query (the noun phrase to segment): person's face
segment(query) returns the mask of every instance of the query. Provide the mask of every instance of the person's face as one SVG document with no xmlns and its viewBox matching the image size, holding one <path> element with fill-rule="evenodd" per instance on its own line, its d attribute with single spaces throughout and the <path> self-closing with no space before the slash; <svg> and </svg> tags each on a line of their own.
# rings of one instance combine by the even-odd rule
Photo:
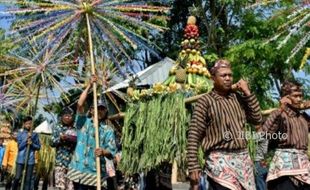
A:
<svg viewBox="0 0 310 190">
<path fill-rule="evenodd" d="M 101 120 L 105 118 L 107 113 L 107 109 L 105 107 L 101 106 L 99 107 L 98 108 L 98 119 Z"/>
<path fill-rule="evenodd" d="M 303 99 L 303 95 L 301 91 L 295 91 L 291 93 L 288 97 L 292 102 L 292 105 L 300 105 L 298 104 L 302 103 Z"/>
<path fill-rule="evenodd" d="M 30 120 L 25 122 L 24 123 L 24 128 L 28 130 L 31 128 L 32 124 L 32 120 Z"/>
<path fill-rule="evenodd" d="M 73 121 L 73 118 L 71 114 L 65 114 L 62 116 L 62 120 L 63 124 L 67 125 L 71 125 Z"/>
<path fill-rule="evenodd" d="M 98 109 L 98 120 L 101 120 L 105 118 L 107 113 L 107 109 L 103 106 L 99 106 Z M 92 117 L 94 114 L 94 108 L 90 108 L 92 109 L 90 110 Z"/>
<path fill-rule="evenodd" d="M 226 92 L 228 92 L 231 88 L 233 80 L 232 73 L 231 69 L 229 68 L 221 68 L 219 69 L 218 69 L 212 78 L 214 82 L 214 88 L 219 91 Z"/>
<path fill-rule="evenodd" d="M 13 139 L 17 139 L 17 132 L 13 132 L 12 137 Z"/>
</svg>

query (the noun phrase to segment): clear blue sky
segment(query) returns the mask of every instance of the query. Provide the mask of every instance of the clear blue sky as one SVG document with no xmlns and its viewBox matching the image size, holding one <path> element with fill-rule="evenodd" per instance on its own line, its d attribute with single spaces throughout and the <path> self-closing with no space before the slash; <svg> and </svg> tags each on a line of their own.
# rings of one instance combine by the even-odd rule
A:
<svg viewBox="0 0 310 190">
<path fill-rule="evenodd" d="M 0 19 L 0 27 L 7 30 L 7 28 L 8 30 L 10 26 L 10 22 L 9 21 L 4 19 Z M 0 4 L 0 12 L 4 10 L 5 10 L 5 6 Z M 4 16 L 2 15 L 0 14 L 0 16 Z"/>
</svg>

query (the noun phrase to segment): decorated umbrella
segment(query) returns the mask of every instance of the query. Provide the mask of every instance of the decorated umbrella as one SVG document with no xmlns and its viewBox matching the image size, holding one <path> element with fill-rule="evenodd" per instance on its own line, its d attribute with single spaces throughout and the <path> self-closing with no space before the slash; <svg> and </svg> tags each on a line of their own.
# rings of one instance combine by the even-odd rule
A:
<svg viewBox="0 0 310 190">
<path fill-rule="evenodd" d="M 48 35 L 54 36 L 50 44 L 46 48 L 53 48 L 59 44 L 65 43 L 71 45 L 77 55 L 80 50 L 84 50 L 84 41 L 88 41 L 87 46 L 88 44 L 92 74 L 95 74 L 94 57 L 94 52 L 104 55 L 113 61 L 121 74 L 123 73 L 119 62 L 124 63 L 130 60 L 130 54 L 138 49 L 138 45 L 156 55 L 157 52 L 147 46 L 150 42 L 151 36 L 155 36 L 165 29 L 164 24 L 167 19 L 165 15 L 170 8 L 156 5 L 168 2 L 164 1 L 150 1 L 153 5 L 146 4 L 149 1 L 133 1 L 129 0 L 121 1 L 90 0 L 60 1 L 39 2 L 31 1 L 14 1 L 1 0 L 8 5 L 13 5 L 13 8 L 4 12 L 6 17 L 12 14 L 19 20 L 10 35 L 18 42 L 23 42 L 29 38 L 34 41 L 44 39 Z M 95 115 L 94 124 L 96 131 L 96 148 L 99 144 L 98 129 L 97 108 L 96 104 L 97 100 L 96 83 L 93 87 Z M 100 189 L 100 160 L 98 157 L 96 161 L 97 173 L 97 188 Z M 43 54 L 45 50 L 44 47 L 39 54 Z M 93 42 L 96 45 L 93 51 Z M 87 36 L 87 40 L 83 37 Z M 76 56 L 76 60 L 80 59 Z"/>
<path fill-rule="evenodd" d="M 15 105 L 16 111 L 22 110 L 27 114 L 33 114 L 35 117 L 38 106 L 39 100 L 40 98 L 42 104 L 50 99 L 56 98 L 55 94 L 50 92 L 56 92 L 60 93 L 65 91 L 60 83 L 61 76 L 70 76 L 71 71 L 70 70 L 71 64 L 67 61 L 70 54 L 62 53 L 65 47 L 58 49 L 59 52 L 47 48 L 45 54 L 38 56 L 38 50 L 41 46 L 45 47 L 43 42 L 43 44 L 37 47 L 33 46 L 30 52 L 28 52 L 28 56 L 22 57 L 15 54 L 2 56 L 1 55 L 0 60 L 11 67 L 10 69 L 0 74 L 0 76 L 4 76 L 9 79 L 9 82 L 4 86 L 8 88 L 5 90 L 4 99 L 8 105 Z M 27 163 L 29 155 L 29 150 L 30 146 L 28 144 L 25 163 Z M 24 183 L 25 173 L 27 165 L 25 165 L 22 181 L 22 187 Z M 29 132 L 32 133 L 32 127 Z"/>
<path fill-rule="evenodd" d="M 305 0 L 295 4 L 290 8 L 284 11 L 281 11 L 273 17 L 286 16 L 289 22 L 285 22 L 282 26 L 279 27 L 277 32 L 272 38 L 268 39 L 267 43 L 273 43 L 278 40 L 277 49 L 280 49 L 286 47 L 290 47 L 293 43 L 292 49 L 290 49 L 290 53 L 285 62 L 286 63 L 290 63 L 295 56 L 303 49 L 310 39 L 310 33 L 309 29 L 310 23 L 310 7 L 309 2 Z M 298 69 L 303 69 L 307 60 L 310 55 L 310 49 L 308 46 L 305 51 L 302 61 Z"/>
<path fill-rule="evenodd" d="M 169 1 L 158 0 L 154 1 L 131 1 L 127 0 L 123 1 L 88 0 L 40 2 L 32 1 L 15 1 L 1 0 L 2 3 L 10 8 L 7 11 L 1 12 L 6 19 L 11 17 L 16 20 L 9 35 L 12 38 L 17 42 L 21 43 L 27 41 L 40 41 L 51 35 L 54 37 L 47 48 L 59 44 L 68 43 L 75 52 L 74 53 L 76 60 L 80 59 L 80 54 L 85 53 L 85 44 L 89 49 L 93 49 L 92 44 L 94 45 L 94 51 L 97 55 L 102 54 L 112 60 L 122 74 L 121 65 L 130 60 L 130 55 L 136 50 L 141 49 L 145 49 L 157 56 L 159 48 L 151 40 L 159 36 L 160 32 L 164 31 L 169 7 L 160 6 L 158 5 L 167 4 Z M 157 48 L 157 50 L 148 47 L 151 45 Z M 40 52 L 44 54 L 44 49 Z M 89 56 L 93 53 L 89 51 Z"/>
</svg>

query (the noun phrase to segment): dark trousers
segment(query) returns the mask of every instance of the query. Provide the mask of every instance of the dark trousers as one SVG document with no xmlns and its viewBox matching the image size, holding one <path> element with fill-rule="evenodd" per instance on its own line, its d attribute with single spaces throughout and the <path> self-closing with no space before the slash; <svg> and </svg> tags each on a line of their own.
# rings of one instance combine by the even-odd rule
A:
<svg viewBox="0 0 310 190">
<path fill-rule="evenodd" d="M 10 190 L 12 186 L 12 183 L 14 179 L 13 175 L 7 173 L 6 182 L 5 186 L 5 190 Z"/>
<path fill-rule="evenodd" d="M 115 176 L 113 177 L 111 177 L 107 178 L 107 189 L 110 190 L 117 190 L 118 188 L 117 181 L 117 177 Z"/>
<path fill-rule="evenodd" d="M 39 185 L 41 178 L 39 176 L 35 176 L 33 179 L 33 190 L 39 190 Z M 43 182 L 41 190 L 47 190 L 48 188 L 48 176 L 43 178 Z"/>
<path fill-rule="evenodd" d="M 0 182 L 3 182 L 4 180 L 5 175 L 5 171 L 0 168 Z M 0 167 L 1 167 L 1 166 L 0 165 Z"/>
<path fill-rule="evenodd" d="M 229 190 L 229 188 L 227 188 L 221 185 L 214 181 L 210 178 L 208 178 L 209 183 L 210 187 L 211 190 Z"/>
<path fill-rule="evenodd" d="M 285 176 L 286 177 L 281 177 L 272 181 L 268 182 L 268 189 L 271 190 L 310 190 L 310 185 L 306 184 L 301 186 L 297 186 L 291 181 L 289 177 Z"/>
<path fill-rule="evenodd" d="M 94 186 L 90 186 L 77 183 L 74 182 L 74 190 L 96 190 L 96 187 Z"/>
<path fill-rule="evenodd" d="M 267 190 L 267 187 L 266 180 L 268 172 L 267 168 L 263 167 L 260 162 L 255 162 L 255 176 L 256 190 Z"/>
<path fill-rule="evenodd" d="M 23 172 L 24 166 L 24 164 L 20 164 L 16 163 L 16 172 L 14 182 L 13 180 L 12 190 L 18 190 L 20 180 L 21 180 Z M 32 177 L 33 173 L 34 165 L 27 165 L 27 169 L 24 184 L 24 189 L 22 190 L 31 190 L 31 185 Z"/>
</svg>

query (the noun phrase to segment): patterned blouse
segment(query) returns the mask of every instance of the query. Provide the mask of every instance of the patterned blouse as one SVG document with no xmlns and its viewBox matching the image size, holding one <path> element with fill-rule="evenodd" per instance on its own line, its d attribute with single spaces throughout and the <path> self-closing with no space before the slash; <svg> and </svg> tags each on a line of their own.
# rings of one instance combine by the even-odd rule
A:
<svg viewBox="0 0 310 190">
<path fill-rule="evenodd" d="M 51 146 L 56 148 L 56 155 L 55 166 L 61 166 L 68 167 L 69 164 L 71 160 L 75 147 L 76 143 L 67 141 L 61 141 L 60 139 L 60 135 L 65 133 L 70 128 L 61 124 L 58 124 L 53 130 Z"/>
<path fill-rule="evenodd" d="M 95 130 L 92 119 L 87 117 L 83 115 L 77 115 L 75 124 L 78 130 L 77 133 L 77 143 L 75 151 L 73 157 L 69 166 L 68 177 L 71 180 L 77 183 L 92 186 L 96 186 L 96 166 L 95 145 Z M 103 122 L 99 123 L 99 139 L 100 147 L 107 150 L 114 156 L 116 152 L 116 147 L 114 130 Z M 101 176 L 104 178 L 106 175 L 105 157 L 100 157 L 101 171 Z"/>
</svg>

